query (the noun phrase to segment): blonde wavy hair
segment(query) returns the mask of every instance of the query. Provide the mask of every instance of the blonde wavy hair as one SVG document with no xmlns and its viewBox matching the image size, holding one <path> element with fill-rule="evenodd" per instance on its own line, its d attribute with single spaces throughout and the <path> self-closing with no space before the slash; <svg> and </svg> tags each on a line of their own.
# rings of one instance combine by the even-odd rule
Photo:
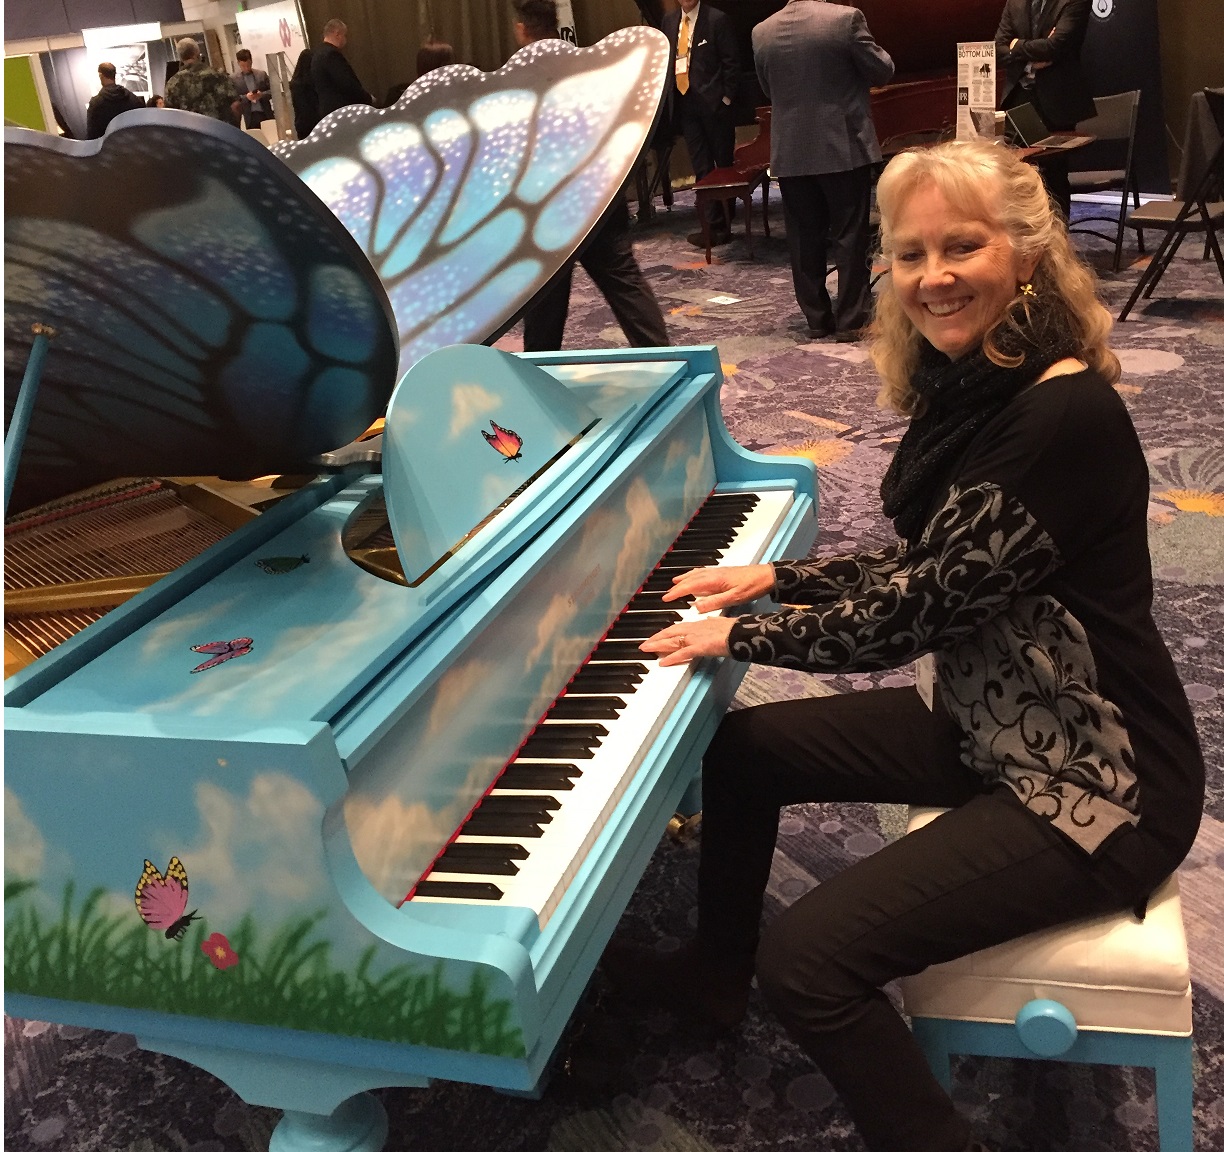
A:
<svg viewBox="0 0 1224 1152">
<path fill-rule="evenodd" d="M 971 218 L 1001 225 L 1022 260 L 1040 254 L 1031 282 L 1037 294 L 1053 293 L 1063 301 L 1070 330 L 1079 347 L 1078 356 L 1112 383 L 1120 377 L 1120 362 L 1107 345 L 1113 317 L 1098 300 L 1095 275 L 1072 250 L 1064 221 L 1053 209 L 1036 168 L 1022 160 L 1016 150 L 984 141 L 953 141 L 901 153 L 889 163 L 876 185 L 883 259 L 893 260 L 893 229 L 896 216 L 909 197 L 922 186 L 935 185 L 954 208 Z M 914 415 L 917 398 L 909 383 L 918 360 L 921 336 L 904 311 L 888 277 L 880 292 L 871 329 L 871 356 L 883 383 L 877 402 L 904 415 Z M 1017 367 L 1023 360 L 1000 352 L 996 339 L 1005 326 L 1019 328 L 1026 311 L 1025 299 L 1019 292 L 983 340 L 983 351 L 996 365 Z"/>
</svg>

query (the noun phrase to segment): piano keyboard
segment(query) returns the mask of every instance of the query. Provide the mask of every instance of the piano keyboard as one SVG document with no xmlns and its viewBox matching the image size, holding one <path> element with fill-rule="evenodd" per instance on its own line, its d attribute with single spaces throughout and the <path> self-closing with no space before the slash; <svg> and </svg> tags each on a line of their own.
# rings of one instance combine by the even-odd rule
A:
<svg viewBox="0 0 1224 1152">
<path fill-rule="evenodd" d="M 493 785 L 407 900 L 437 903 L 498 903 L 534 909 L 542 929 L 552 915 L 692 676 L 693 665 L 663 667 L 637 647 L 643 639 L 671 623 L 702 618 L 686 601 L 661 602 L 675 575 L 698 566 L 757 563 L 794 500 L 787 491 L 712 493 Z"/>
</svg>

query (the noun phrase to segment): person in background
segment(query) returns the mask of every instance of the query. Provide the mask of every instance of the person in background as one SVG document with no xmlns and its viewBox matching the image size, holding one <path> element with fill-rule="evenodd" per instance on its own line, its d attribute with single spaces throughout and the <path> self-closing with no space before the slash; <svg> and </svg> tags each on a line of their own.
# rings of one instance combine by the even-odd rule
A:
<svg viewBox="0 0 1224 1152">
<path fill-rule="evenodd" d="M 116 82 L 117 71 L 113 63 L 105 62 L 98 65 L 98 73 L 102 88 L 88 101 L 86 117 L 86 139 L 101 138 L 112 119 L 127 111 L 145 106 L 141 98 Z"/>
<path fill-rule="evenodd" d="M 739 65 L 734 29 L 727 15 L 701 0 L 679 0 L 679 9 L 664 16 L 662 30 L 668 36 L 672 49 L 674 88 L 673 110 L 678 130 L 683 134 L 695 177 L 700 180 L 716 167 L 730 166 L 734 159 L 735 131 L 732 105 L 738 85 Z M 718 204 L 709 205 L 712 243 L 721 244 L 730 241 L 729 226 Z M 705 248 L 705 241 L 700 231 L 688 237 L 692 244 Z"/>
<path fill-rule="evenodd" d="M 347 45 L 348 35 L 346 23 L 338 19 L 330 19 L 324 27 L 323 42 L 313 55 L 311 66 L 313 83 L 317 96 L 320 119 L 339 108 L 355 104 L 374 105 L 374 99 L 361 83 L 342 51 Z"/>
<path fill-rule="evenodd" d="M 1072 131 L 1076 124 L 1095 115 L 1095 104 L 1080 61 L 1082 46 L 1087 34 L 1091 0 L 1006 0 L 995 37 L 998 65 L 1005 69 L 1002 109 L 1032 102 L 1051 131 Z M 1063 153 L 1041 159 L 1040 174 L 1066 220 L 1070 217 L 1069 157 Z"/>
<path fill-rule="evenodd" d="M 248 129 L 258 128 L 264 121 L 273 118 L 270 99 L 271 85 L 267 72 L 253 68 L 251 51 L 244 48 L 235 53 L 239 71 L 232 75 L 231 79 L 240 97 L 242 125 Z"/>
<path fill-rule="evenodd" d="M 152 94 L 147 101 L 147 106 L 151 108 L 163 108 L 166 106 L 164 96 L 160 94 Z"/>
<path fill-rule="evenodd" d="M 228 76 L 209 67 L 203 61 L 197 41 L 191 37 L 184 37 L 176 46 L 181 67 L 166 83 L 165 106 L 193 112 L 231 124 L 235 124 L 240 108 L 237 91 Z"/>
<path fill-rule="evenodd" d="M 871 1152 L 965 1152 L 979 1147 L 883 988 L 897 978 L 1069 920 L 1142 909 L 1192 847 L 1203 809 L 1205 769 L 1188 702 L 1152 614 L 1153 583 L 1148 542 L 1149 467 L 1116 382 L 1121 368 L 1107 342 L 1112 321 L 1033 168 L 1016 151 L 977 139 L 903 152 L 891 161 L 877 184 L 882 251 L 891 266 L 873 318 L 871 355 L 883 381 L 881 403 L 910 419 L 880 489 L 900 540 L 870 554 L 698 570 L 678 576 L 664 600 L 692 595 L 697 612 L 714 613 L 770 595 L 785 608 L 762 614 L 705 617 L 671 625 L 641 645 L 666 667 L 713 656 L 826 673 L 894 669 L 919 658 L 917 685 L 770 703 L 727 713 L 705 756 L 695 939 L 670 954 L 614 942 L 603 959 L 606 973 L 634 1001 L 662 1003 L 726 1027 L 744 1018 L 754 971 L 765 1001 L 838 1092 Z M 949 811 L 819 883 L 760 929 L 782 806 L 829 801 L 932 805 Z"/>
<path fill-rule="evenodd" d="M 418 79 L 429 72 L 454 63 L 454 51 L 452 46 L 448 43 L 437 41 L 431 38 L 421 45 L 418 51 L 416 59 L 416 75 Z"/>
<path fill-rule="evenodd" d="M 313 129 L 320 119 L 317 94 L 314 87 L 312 73 L 312 51 L 308 47 L 300 53 L 289 81 L 289 88 L 294 114 L 294 129 L 297 140 L 305 139 Z"/>
<path fill-rule="evenodd" d="M 882 159 L 870 107 L 870 86 L 887 83 L 895 72 L 891 57 L 873 38 L 859 9 L 817 0 L 792 0 L 781 10 L 755 26 L 752 35 L 756 72 L 772 108 L 770 171 L 781 187 L 794 292 L 813 336 L 855 340 L 871 319 L 870 254 L 870 199 L 875 167 Z M 826 289 L 827 255 L 831 245 L 838 278 L 836 310 Z"/>
<path fill-rule="evenodd" d="M 636 260 L 628 233 L 629 215 L 623 192 L 618 191 L 612 207 L 585 244 L 578 259 L 609 304 L 631 347 L 667 346 L 669 341 L 661 309 Z M 533 299 L 523 314 L 524 352 L 554 351 L 561 348 L 571 292 L 573 264 L 571 260 Z M 555 0 L 513 0 L 515 39 L 521 48 L 537 40 L 560 38 Z"/>
</svg>

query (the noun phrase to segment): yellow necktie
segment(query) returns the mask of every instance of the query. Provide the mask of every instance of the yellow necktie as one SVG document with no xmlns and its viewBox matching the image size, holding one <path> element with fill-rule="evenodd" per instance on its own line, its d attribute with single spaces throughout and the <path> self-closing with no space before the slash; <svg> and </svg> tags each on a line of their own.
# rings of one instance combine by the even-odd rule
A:
<svg viewBox="0 0 1224 1152">
<path fill-rule="evenodd" d="M 688 92 L 689 80 L 687 69 L 687 58 L 689 54 L 689 20 L 686 14 L 682 20 L 678 37 L 677 54 L 678 58 L 685 57 L 686 65 L 685 72 L 676 75 L 676 89 L 682 95 Z"/>
</svg>

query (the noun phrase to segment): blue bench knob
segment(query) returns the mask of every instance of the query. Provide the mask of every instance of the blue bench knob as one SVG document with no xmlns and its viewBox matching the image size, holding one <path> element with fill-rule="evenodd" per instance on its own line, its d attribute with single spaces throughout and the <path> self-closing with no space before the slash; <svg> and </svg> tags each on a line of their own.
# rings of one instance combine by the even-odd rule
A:
<svg viewBox="0 0 1224 1152">
<path fill-rule="evenodd" d="M 1077 1037 L 1077 1024 L 1071 1012 L 1061 1002 L 1045 999 L 1035 999 L 1024 1005 L 1016 1015 L 1015 1024 L 1019 1036 L 1025 1047 L 1039 1057 L 1053 1057 L 1061 1055 L 1070 1049 Z"/>
</svg>

